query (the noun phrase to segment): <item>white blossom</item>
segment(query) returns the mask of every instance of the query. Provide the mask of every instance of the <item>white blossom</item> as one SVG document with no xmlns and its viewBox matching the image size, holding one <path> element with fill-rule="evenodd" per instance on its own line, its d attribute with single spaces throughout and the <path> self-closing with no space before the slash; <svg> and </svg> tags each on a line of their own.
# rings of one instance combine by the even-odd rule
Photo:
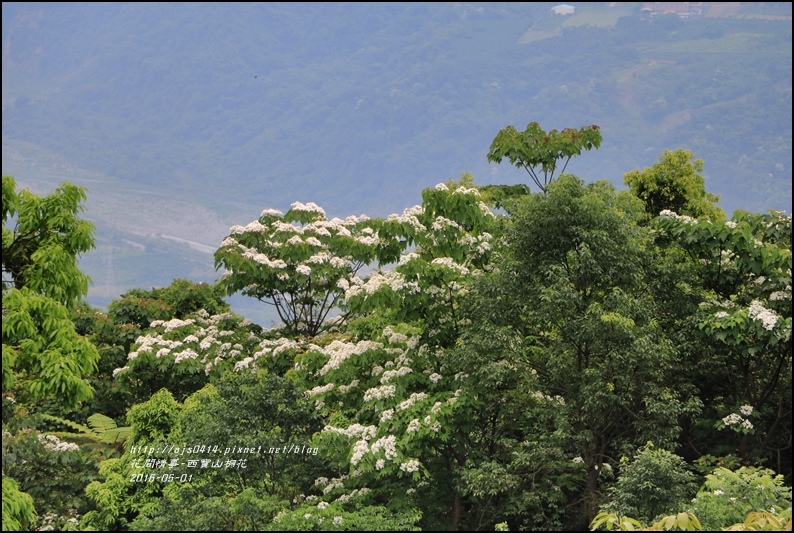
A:
<svg viewBox="0 0 794 533">
<path fill-rule="evenodd" d="M 384 452 L 386 459 L 393 459 L 397 457 L 396 444 L 396 438 L 393 434 L 388 436 L 382 437 L 372 444 L 371 449 L 372 453 L 377 453 L 381 448 Z"/>
<path fill-rule="evenodd" d="M 39 434 L 37 438 L 39 442 L 43 443 L 44 447 L 49 450 L 57 452 L 74 451 L 78 451 L 80 447 L 76 444 L 62 441 L 57 437 L 53 435 L 46 435 Z"/>
<path fill-rule="evenodd" d="M 727 426 L 731 426 L 732 425 L 741 423 L 743 419 L 742 418 L 741 416 L 735 413 L 731 413 L 722 419 L 723 423 Z"/>
<path fill-rule="evenodd" d="M 351 464 L 354 465 L 358 464 L 358 463 L 369 450 L 367 441 L 362 439 L 356 442 L 353 449 L 353 453 L 350 460 Z"/>
<path fill-rule="evenodd" d="M 401 463 L 400 470 L 410 473 L 419 471 L 420 465 L 419 460 L 414 459 L 409 460 L 409 461 Z"/>
<path fill-rule="evenodd" d="M 323 209 L 313 202 L 309 202 L 308 204 L 303 204 L 297 201 L 290 205 L 292 210 L 302 212 L 316 213 L 320 214 L 325 219 L 325 213 L 324 209 Z"/>
<path fill-rule="evenodd" d="M 764 329 L 771 331 L 775 326 L 780 316 L 773 311 L 765 308 L 758 300 L 754 300 L 751 304 L 748 311 L 749 317 L 753 320 L 762 322 Z"/>
<path fill-rule="evenodd" d="M 393 397 L 396 391 L 396 387 L 393 385 L 383 385 L 378 387 L 372 388 L 365 392 L 363 400 L 366 402 L 378 399 L 384 399 Z"/>
</svg>

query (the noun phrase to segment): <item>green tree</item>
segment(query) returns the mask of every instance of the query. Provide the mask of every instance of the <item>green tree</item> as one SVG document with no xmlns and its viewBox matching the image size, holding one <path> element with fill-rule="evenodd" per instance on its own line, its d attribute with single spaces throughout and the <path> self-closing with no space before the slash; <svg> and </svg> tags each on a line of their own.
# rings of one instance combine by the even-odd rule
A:
<svg viewBox="0 0 794 533">
<path fill-rule="evenodd" d="M 753 214 L 737 211 L 732 220 L 711 222 L 669 212 L 651 222 L 660 244 L 684 251 L 696 276 L 693 282 L 702 288 L 697 294 L 699 305 L 691 319 L 716 349 L 700 356 L 700 370 L 695 377 L 709 405 L 712 426 L 735 431 L 734 438 L 714 434 L 714 445 L 731 446 L 706 452 L 716 455 L 738 452 L 743 459 L 759 462 L 765 459 L 774 461 L 781 472 L 790 472 L 791 461 L 763 450 L 786 449 L 790 432 L 792 358 L 791 353 L 792 308 L 791 303 L 791 216 L 776 212 Z"/>
<path fill-rule="evenodd" d="M 4 481 L 13 479 L 18 482 L 18 489 L 32 497 L 38 514 L 38 527 L 51 526 L 59 530 L 68 529 L 75 530 L 80 516 L 91 508 L 90 502 L 83 493 L 86 485 L 97 478 L 97 460 L 76 444 L 27 428 L 13 434 L 3 432 L 3 477 Z"/>
<path fill-rule="evenodd" d="M 576 176 L 563 175 L 550 186 L 547 195 L 531 195 L 522 211 L 515 217 L 511 238 L 512 260 L 501 267 L 501 279 L 506 288 L 501 291 L 502 322 L 515 328 L 526 341 L 528 365 L 537 372 L 540 393 L 560 401 L 547 403 L 554 422 L 547 430 L 563 435 L 572 456 L 586 468 L 584 526 L 595 516 L 599 497 L 599 476 L 610 456 L 623 454 L 651 439 L 666 447 L 674 445 L 683 416 L 697 412 L 699 403 L 681 376 L 676 374 L 676 349 L 659 325 L 656 304 L 649 289 L 648 265 L 651 233 L 637 224 L 637 200 L 616 192 L 610 184 L 600 181 L 585 186 Z"/>
<path fill-rule="evenodd" d="M 699 518 L 706 530 L 718 530 L 743 521 L 750 512 L 764 512 L 779 516 L 792 505 L 792 494 L 791 487 L 785 484 L 784 477 L 769 469 L 752 467 L 742 467 L 735 470 L 719 467 L 706 476 L 706 480 L 689 507 L 691 511 Z"/>
<path fill-rule="evenodd" d="M 612 500 L 608 504 L 602 507 L 604 511 L 635 518 L 645 523 L 652 522 L 661 515 L 676 513 L 685 507 L 696 490 L 695 477 L 688 469 L 685 461 L 680 457 L 666 450 L 656 448 L 650 442 L 641 448 L 630 462 L 625 456 L 621 461 L 621 471 L 617 483 L 608 489 Z"/>
<path fill-rule="evenodd" d="M 634 170 L 624 175 L 624 182 L 637 197 L 644 201 L 649 218 L 654 218 L 664 211 L 672 211 L 678 214 L 699 218 L 703 217 L 717 221 L 725 218 L 725 213 L 716 205 L 719 201 L 719 196 L 706 192 L 704 179 L 701 173 L 705 164 L 699 159 L 693 160 L 693 152 L 683 149 L 665 150 L 659 157 L 659 161 L 652 166 L 641 170 Z"/>
<path fill-rule="evenodd" d="M 229 372 L 215 385 L 208 385 L 188 398 L 184 403 L 174 426 L 174 440 L 180 447 L 200 443 L 209 443 L 208 450 L 190 458 L 222 460 L 228 465 L 224 468 L 204 469 L 188 468 L 184 462 L 167 472 L 177 479 L 191 479 L 185 483 L 173 483 L 164 489 L 164 498 L 145 510 L 131 525 L 131 529 L 152 530 L 261 530 L 267 528 L 277 513 L 283 510 L 319 477 L 330 473 L 323 457 L 311 444 L 312 433 L 323 429 L 316 411 L 294 384 L 283 378 L 265 371 L 245 372 Z M 257 453 L 244 453 L 240 450 L 253 446 Z"/>
<path fill-rule="evenodd" d="M 93 224 L 77 217 L 85 197 L 84 189 L 65 182 L 52 194 L 42 198 L 26 190 L 17 191 L 13 176 L 3 176 L 3 242 L 2 246 L 3 294 L 2 352 L 3 368 L 3 392 L 16 388 L 22 400 L 56 398 L 67 409 L 75 408 L 81 401 L 91 397 L 91 389 L 84 376 L 95 369 L 99 354 L 87 339 L 77 334 L 67 309 L 87 293 L 88 278 L 77 267 L 77 256 L 93 247 Z"/>
<path fill-rule="evenodd" d="M 93 224 L 78 217 L 86 193 L 83 188 L 65 182 L 51 195 L 40 197 L 27 190 L 17 191 L 14 177 L 2 176 L 2 373 L 4 447 L 8 423 L 29 426 L 32 420 L 22 420 L 15 414 L 34 411 L 48 405 L 60 411 L 74 409 L 93 395 L 86 376 L 95 370 L 100 355 L 88 339 L 77 333 L 68 309 L 86 295 L 89 279 L 77 268 L 77 259 L 80 254 L 93 248 Z M 45 457 L 44 447 L 26 460 L 14 460 L 21 454 L 10 453 L 7 462 L 5 447 L 3 455 L 3 483 L 4 499 L 8 488 L 12 504 L 10 526 L 15 527 L 31 520 L 28 494 L 18 492 L 18 487 L 33 493 L 41 511 L 59 510 L 65 501 L 53 487 L 67 485 L 66 493 L 82 489 L 88 479 L 61 474 L 58 467 L 70 461 Z M 7 417 L 6 402 L 19 403 Z M 53 475 L 41 474 L 54 464 Z"/>
<path fill-rule="evenodd" d="M 84 208 L 81 203 L 87 198 L 84 188 L 65 182 L 52 194 L 41 197 L 27 190 L 17 191 L 14 177 L 3 175 L 2 204 L 3 226 L 2 259 L 3 293 L 12 287 L 19 289 L 25 288 L 52 298 L 58 302 L 68 306 L 87 294 L 90 279 L 79 270 L 77 263 L 79 255 L 94 248 L 94 227 L 91 222 L 77 217 Z"/>
<path fill-rule="evenodd" d="M 567 128 L 560 132 L 555 129 L 545 132 L 537 122 L 531 122 L 524 131 L 520 132 L 512 125 L 501 130 L 494 139 L 490 147 L 487 158 L 491 162 L 500 163 L 505 157 L 518 168 L 524 168 L 541 191 L 545 194 L 555 175 L 558 165 L 563 164 L 559 174 L 564 173 L 571 158 L 581 154 L 581 151 L 599 147 L 603 139 L 598 125 L 586 126 L 579 129 Z"/>
</svg>

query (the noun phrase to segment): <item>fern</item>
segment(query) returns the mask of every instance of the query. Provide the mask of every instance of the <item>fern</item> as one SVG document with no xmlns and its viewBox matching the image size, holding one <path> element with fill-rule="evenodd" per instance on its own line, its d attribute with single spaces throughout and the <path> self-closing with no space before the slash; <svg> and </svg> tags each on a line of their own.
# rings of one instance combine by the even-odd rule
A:
<svg viewBox="0 0 794 533">
<path fill-rule="evenodd" d="M 62 432 L 58 432 L 56 436 L 100 444 L 121 445 L 131 435 L 132 427 L 118 427 L 114 420 L 100 413 L 96 413 L 88 417 L 88 426 L 55 416 L 46 414 L 40 414 L 44 419 L 67 426 L 77 431 L 79 433 Z"/>
</svg>

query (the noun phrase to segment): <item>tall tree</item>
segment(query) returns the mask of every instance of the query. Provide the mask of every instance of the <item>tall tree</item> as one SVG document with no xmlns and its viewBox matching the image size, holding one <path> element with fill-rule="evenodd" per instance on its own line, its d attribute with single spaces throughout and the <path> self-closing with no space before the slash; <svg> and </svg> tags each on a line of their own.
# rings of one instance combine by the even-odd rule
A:
<svg viewBox="0 0 794 533">
<path fill-rule="evenodd" d="M 2 176 L 2 391 L 6 402 L 26 404 L 26 412 L 38 402 L 45 402 L 64 410 L 73 409 L 92 396 L 92 390 L 86 376 L 95 370 L 100 355 L 88 339 L 78 334 L 72 321 L 67 306 L 72 306 L 87 294 L 88 278 L 77 267 L 77 256 L 94 247 L 93 224 L 77 217 L 85 197 L 84 189 L 65 182 L 51 195 L 40 197 L 27 190 L 17 191 L 14 177 Z M 3 473 L 4 515 L 6 511 L 6 495 L 10 498 L 10 527 L 15 528 L 30 523 L 35 513 L 31 499 L 7 473 L 6 452 L 4 448 Z M 22 462 L 13 474 L 25 484 L 40 475 L 40 465 L 37 461 Z M 8 412 L 4 403 L 3 412 L 3 433 L 7 432 Z M 3 529 L 8 524 L 4 516 Z"/>
<path fill-rule="evenodd" d="M 652 234 L 635 223 L 642 210 L 628 194 L 616 194 L 613 187 L 604 181 L 586 185 L 573 175 L 563 175 L 549 187 L 548 195 L 532 195 L 516 218 L 511 238 L 513 255 L 509 268 L 502 268 L 504 281 L 509 287 L 502 304 L 509 306 L 503 321 L 510 322 L 525 336 L 529 364 L 537 373 L 541 393 L 560 401 L 548 403 L 556 422 L 547 430 L 564 433 L 568 448 L 587 469 L 585 506 L 588 521 L 596 514 L 599 496 L 599 474 L 605 462 L 651 440 L 663 447 L 674 446 L 682 414 L 698 410 L 698 400 L 688 397 L 689 392 L 676 381 L 675 370 L 676 349 L 656 321 L 656 304 L 648 291 L 647 252 Z"/>
<path fill-rule="evenodd" d="M 81 203 L 85 198 L 85 189 L 65 182 L 52 194 L 42 198 L 27 190 L 17 191 L 13 176 L 3 176 L 2 203 L 3 227 L 2 261 L 3 277 L 3 320 L 2 327 L 3 393 L 16 386 L 16 392 L 32 399 L 58 398 L 63 407 L 72 408 L 91 396 L 91 389 L 84 376 L 96 368 L 98 353 L 86 338 L 77 334 L 66 308 L 87 294 L 88 278 L 77 267 L 77 257 L 94 246 L 93 225 L 77 216 L 83 208 Z"/>
<path fill-rule="evenodd" d="M 514 126 L 508 126 L 500 131 L 492 142 L 487 157 L 490 162 L 500 163 L 505 157 L 518 168 L 524 168 L 542 192 L 546 193 L 559 165 L 563 164 L 559 174 L 564 173 L 572 156 L 580 155 L 582 150 L 589 150 L 600 146 L 602 138 L 598 125 L 585 126 L 579 129 L 567 128 L 560 132 L 555 129 L 545 132 L 537 122 L 531 122 L 523 132 L 519 132 Z"/>
</svg>

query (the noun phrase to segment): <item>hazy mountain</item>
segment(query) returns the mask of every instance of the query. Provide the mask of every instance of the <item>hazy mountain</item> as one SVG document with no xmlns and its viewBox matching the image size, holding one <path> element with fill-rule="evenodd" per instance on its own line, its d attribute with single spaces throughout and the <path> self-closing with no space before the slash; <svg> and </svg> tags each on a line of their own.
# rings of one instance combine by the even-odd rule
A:
<svg viewBox="0 0 794 533">
<path fill-rule="evenodd" d="M 98 225 L 98 248 L 81 263 L 95 281 L 90 301 L 101 306 L 126 288 L 160 286 L 179 276 L 207 282 L 215 278 L 211 255 L 231 225 L 251 222 L 266 206 L 286 210 L 293 201 L 317 201 L 332 217 L 352 214 L 387 215 L 419 202 L 421 189 L 470 170 L 478 184 L 528 182 L 526 175 L 508 165 L 489 164 L 484 157 L 494 136 L 502 127 L 537 121 L 546 129 L 599 124 L 605 139 L 601 148 L 575 159 L 567 170 L 587 180 L 607 178 L 621 188 L 624 172 L 652 165 L 665 148 L 688 148 L 704 161 L 708 190 L 721 195 L 724 210 L 791 210 L 791 3 L 741 3 L 717 10 L 705 3 L 704 15 L 683 20 L 674 14 L 647 20 L 639 3 L 573 3 L 574 15 L 551 15 L 551 3 L 25 3 L 3 3 L 3 173 L 14 175 L 19 185 L 44 193 L 64 179 L 89 187 L 88 216 Z"/>
</svg>

